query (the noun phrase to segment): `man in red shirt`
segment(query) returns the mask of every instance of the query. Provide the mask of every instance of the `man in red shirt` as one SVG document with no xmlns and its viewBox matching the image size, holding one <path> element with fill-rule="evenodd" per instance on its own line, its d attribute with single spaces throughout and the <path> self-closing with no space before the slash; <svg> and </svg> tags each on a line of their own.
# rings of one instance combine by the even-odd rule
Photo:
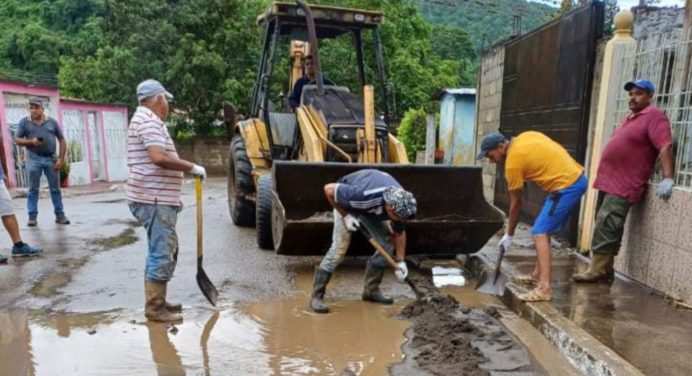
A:
<svg viewBox="0 0 692 376">
<path fill-rule="evenodd" d="M 599 191 L 596 220 L 591 246 L 592 256 L 592 265 L 584 272 L 572 276 L 575 282 L 612 282 L 614 274 L 613 264 L 620 247 L 627 215 L 632 204 L 639 202 L 645 194 L 657 158 L 659 158 L 664 179 L 659 183 L 657 195 L 666 201 L 671 195 L 674 182 L 674 157 L 670 124 L 668 119 L 658 108 L 651 104 L 654 91 L 654 84 L 648 80 L 640 79 L 626 84 L 624 89 L 629 92 L 629 107 L 631 111 L 613 134 L 603 151 L 594 186 Z"/>
</svg>

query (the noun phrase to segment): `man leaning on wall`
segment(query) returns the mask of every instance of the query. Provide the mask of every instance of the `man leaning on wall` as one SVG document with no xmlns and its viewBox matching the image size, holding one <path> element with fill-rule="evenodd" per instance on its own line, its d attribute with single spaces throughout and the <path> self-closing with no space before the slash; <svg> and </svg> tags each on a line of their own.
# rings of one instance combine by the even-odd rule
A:
<svg viewBox="0 0 692 376">
<path fill-rule="evenodd" d="M 624 227 L 630 207 L 644 197 L 656 161 L 659 157 L 664 180 L 659 183 L 657 193 L 658 197 L 665 200 L 670 198 L 674 181 L 674 157 L 670 122 L 660 109 L 651 104 L 655 89 L 651 81 L 642 79 L 627 83 L 624 88 L 629 94 L 629 113 L 615 131 L 603 150 L 593 187 L 599 191 L 595 226 L 591 245 L 592 263 L 587 271 L 573 275 L 574 282 L 594 283 L 601 282 L 609 283 L 613 281 L 614 273 L 614 257 L 618 254 L 624 231 Z"/>
</svg>

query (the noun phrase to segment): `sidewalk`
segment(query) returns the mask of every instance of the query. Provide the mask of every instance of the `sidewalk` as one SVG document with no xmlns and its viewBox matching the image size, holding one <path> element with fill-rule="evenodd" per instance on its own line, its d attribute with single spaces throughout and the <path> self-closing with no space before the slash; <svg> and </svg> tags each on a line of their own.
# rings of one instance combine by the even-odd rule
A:
<svg viewBox="0 0 692 376">
<path fill-rule="evenodd" d="M 575 269 L 582 270 L 588 266 L 570 250 L 554 245 L 552 266 L 553 298 L 552 302 L 528 303 L 519 301 L 516 296 L 531 287 L 509 283 L 502 300 L 512 310 L 532 323 L 567 359 L 574 366 L 586 375 L 689 375 L 692 368 L 692 311 L 677 309 L 663 298 L 645 287 L 619 276 L 612 285 L 575 284 L 570 280 Z M 522 225 L 515 235 L 515 246 L 506 254 L 502 264 L 502 272 L 510 278 L 518 274 L 529 274 L 535 262 L 535 253 L 527 226 Z M 467 265 L 476 272 L 484 267 L 493 268 L 496 261 L 498 238 L 491 240 L 486 247 L 468 261 Z"/>
<path fill-rule="evenodd" d="M 123 189 L 125 182 L 96 182 L 90 185 L 72 186 L 74 187 L 61 188 L 61 191 L 63 198 L 110 192 Z M 23 198 L 27 197 L 28 188 L 14 188 L 9 190 L 12 198 Z M 39 195 L 40 198 L 49 198 L 49 193 L 47 185 L 46 187 L 41 187 Z"/>
</svg>

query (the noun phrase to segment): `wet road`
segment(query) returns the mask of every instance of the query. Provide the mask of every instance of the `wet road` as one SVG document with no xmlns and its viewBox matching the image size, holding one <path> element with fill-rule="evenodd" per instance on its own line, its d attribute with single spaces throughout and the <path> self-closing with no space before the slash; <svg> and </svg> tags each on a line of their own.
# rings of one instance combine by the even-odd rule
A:
<svg viewBox="0 0 692 376">
<path fill-rule="evenodd" d="M 346 370 L 358 375 L 383 375 L 388 365 L 402 360 L 401 347 L 409 323 L 395 318 L 405 303 L 414 297 L 406 285 L 397 283 L 392 274 L 386 274 L 383 290 L 397 298 L 397 304 L 387 307 L 360 302 L 364 260 L 348 259 L 329 285 L 327 297 L 335 312 L 329 315 L 316 315 L 306 310 L 312 272 L 320 258 L 279 256 L 256 248 L 254 230 L 235 227 L 231 222 L 226 205 L 225 179 L 212 179 L 205 184 L 204 198 L 205 270 L 220 291 L 219 304 L 215 309 L 208 304 L 196 286 L 195 212 L 192 182 L 186 182 L 183 200 L 186 206 L 179 217 L 180 254 L 175 277 L 169 285 L 169 299 L 184 304 L 184 322 L 176 327 L 147 323 L 143 317 L 143 268 L 146 251 L 144 231 L 133 220 L 125 203 L 122 190 L 109 193 L 65 198 L 65 208 L 73 224 L 61 227 L 53 223 L 52 208 L 48 199 L 41 199 L 38 228 L 26 228 L 25 199 L 15 199 L 15 205 L 24 240 L 46 249 L 43 257 L 27 260 L 12 260 L 0 268 L 0 375 L 153 375 L 211 374 L 226 375 L 300 374 L 341 374 Z"/>
</svg>

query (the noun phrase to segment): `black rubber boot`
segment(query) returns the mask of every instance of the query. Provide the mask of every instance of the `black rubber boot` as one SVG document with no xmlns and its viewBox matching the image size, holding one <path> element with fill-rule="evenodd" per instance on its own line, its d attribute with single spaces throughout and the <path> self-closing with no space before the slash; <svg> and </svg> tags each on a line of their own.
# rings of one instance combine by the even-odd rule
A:
<svg viewBox="0 0 692 376">
<path fill-rule="evenodd" d="M 323 300 L 327 285 L 330 279 L 332 274 L 328 272 L 323 270 L 319 268 L 316 268 L 311 299 L 310 302 L 310 306 L 313 311 L 319 313 L 328 313 L 330 308 L 326 305 Z"/>
<path fill-rule="evenodd" d="M 385 268 L 378 268 L 372 265 L 371 261 L 368 261 L 365 274 L 365 285 L 362 297 L 363 301 L 369 301 L 384 304 L 393 304 L 393 299 L 382 294 L 379 288 L 382 281 L 385 270 Z"/>
</svg>

